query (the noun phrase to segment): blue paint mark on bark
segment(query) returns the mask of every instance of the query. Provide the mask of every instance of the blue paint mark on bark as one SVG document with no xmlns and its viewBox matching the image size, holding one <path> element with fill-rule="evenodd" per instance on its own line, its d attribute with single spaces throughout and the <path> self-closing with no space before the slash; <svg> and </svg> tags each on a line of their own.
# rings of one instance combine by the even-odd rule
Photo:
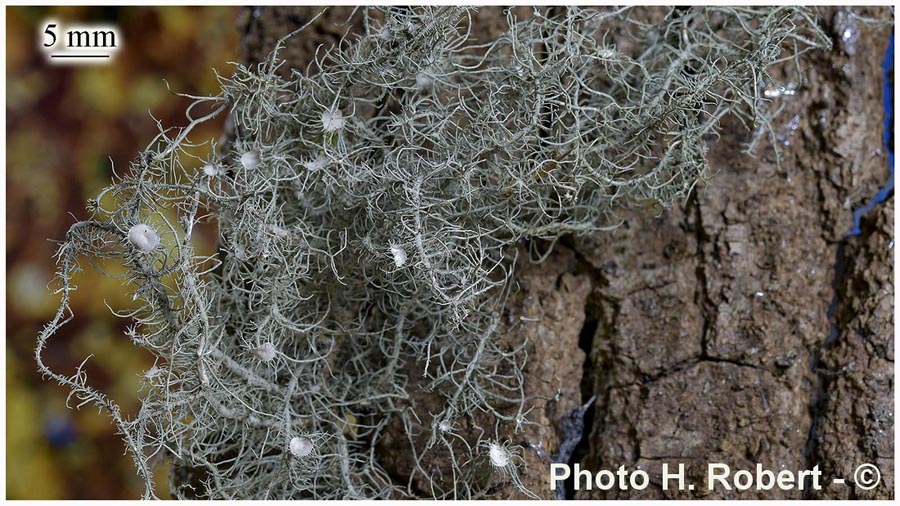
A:
<svg viewBox="0 0 900 506">
<path fill-rule="evenodd" d="M 892 195 L 894 186 L 894 162 L 893 139 L 893 88 L 894 50 L 894 37 L 892 33 L 882 65 L 884 79 L 883 94 L 884 116 L 884 127 L 883 142 L 888 155 L 890 174 L 886 183 L 867 204 L 855 210 L 853 227 L 850 232 L 851 236 L 860 235 L 860 220 L 865 213 L 886 200 Z"/>
</svg>

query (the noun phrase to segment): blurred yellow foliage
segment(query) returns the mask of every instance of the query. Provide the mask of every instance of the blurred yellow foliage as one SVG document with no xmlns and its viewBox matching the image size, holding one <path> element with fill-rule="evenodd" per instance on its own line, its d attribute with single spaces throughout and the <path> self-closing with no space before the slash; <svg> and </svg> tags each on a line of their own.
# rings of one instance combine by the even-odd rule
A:
<svg viewBox="0 0 900 506">
<path fill-rule="evenodd" d="M 190 102 L 167 91 L 166 81 L 174 91 L 195 94 L 215 93 L 219 87 L 212 69 L 229 76 L 232 68 L 226 62 L 236 60 L 239 35 L 235 27 L 236 7 L 64 7 L 7 7 L 7 245 L 7 497 L 11 499 L 99 499 L 140 497 L 143 488 L 108 416 L 88 407 L 76 412 L 65 408 L 67 392 L 39 378 L 33 360 L 33 348 L 38 331 L 54 312 L 59 298 L 48 290 L 54 271 L 55 243 L 75 220 L 89 217 L 84 204 L 111 181 L 112 167 L 123 172 L 158 131 L 150 112 L 166 126 L 184 125 L 184 109 Z M 127 413 L 137 410 L 142 374 L 153 362 L 147 354 L 132 344 L 124 332 L 130 322 L 113 317 L 107 306 L 121 310 L 132 306 L 131 289 L 120 279 L 105 278 L 87 265 L 75 282 L 79 287 L 71 303 L 77 319 L 51 340 L 46 356 L 56 370 L 71 371 L 88 355 L 93 355 L 87 366 L 90 383 L 110 393 Z M 106 66 L 49 66 L 36 44 L 48 18 L 71 24 L 117 24 L 122 48 L 114 62 Z M 195 245 L 204 255 L 215 251 L 215 229 L 204 226 L 196 235 Z M 220 137 L 224 117 L 197 130 L 192 138 L 200 142 Z M 157 469 L 158 491 L 166 490 L 167 469 Z M 209 156 L 209 144 L 197 151 L 199 157 Z M 103 267 L 116 272 L 115 261 Z"/>
</svg>

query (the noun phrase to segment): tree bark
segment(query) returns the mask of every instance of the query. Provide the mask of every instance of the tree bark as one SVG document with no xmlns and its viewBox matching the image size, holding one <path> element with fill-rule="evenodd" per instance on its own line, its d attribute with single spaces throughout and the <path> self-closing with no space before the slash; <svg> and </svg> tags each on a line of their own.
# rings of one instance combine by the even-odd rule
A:
<svg viewBox="0 0 900 506">
<path fill-rule="evenodd" d="M 582 498 L 748 498 L 855 497 L 851 469 L 866 462 L 878 463 L 884 476 L 892 475 L 893 435 L 892 320 L 870 297 L 893 308 L 892 267 L 886 246 L 866 256 L 870 241 L 890 241 L 892 228 L 879 228 L 882 238 L 850 237 L 843 260 L 838 257 L 839 246 L 852 225 L 852 210 L 867 201 L 888 178 L 888 162 L 882 144 L 882 59 L 890 28 L 854 26 L 860 36 L 852 48 L 842 43 L 837 11 L 830 11 L 823 17 L 834 35 L 835 49 L 805 58 L 805 81 L 788 105 L 780 136 L 784 157 L 779 170 L 763 148 L 755 158 L 739 152 L 740 129 L 726 126 L 710 155 L 715 174 L 703 190 L 682 207 L 654 218 L 632 213 L 620 230 L 581 241 L 575 247 L 597 270 L 594 317 L 600 323 L 591 348 L 593 391 L 599 396 L 588 453 L 580 463 L 589 469 L 642 468 L 659 484 L 662 463 L 686 463 L 695 491 L 662 490 L 658 485 L 639 491 L 584 492 Z M 704 481 L 708 462 L 724 462 L 734 469 L 809 469 L 818 464 L 826 476 L 847 478 L 846 486 L 827 486 L 822 493 L 777 490 L 735 493 L 718 488 L 710 493 Z M 893 483 L 888 478 L 880 487 L 861 497 L 893 498 Z M 866 12 L 879 19 L 891 18 L 886 8 Z M 874 378 L 853 382 L 849 378 L 875 374 Z M 837 301 L 836 318 L 829 319 L 833 301 Z M 841 276 L 836 259 L 848 265 Z M 838 339 L 825 346 L 832 332 Z"/>
<path fill-rule="evenodd" d="M 833 34 L 835 49 L 804 57 L 804 80 L 787 103 L 778 132 L 783 156 L 780 168 L 773 160 L 771 147 L 761 146 L 754 157 L 740 152 L 747 133 L 742 126 L 725 123 L 709 155 L 715 175 L 686 203 L 654 217 L 643 211 L 623 212 L 624 225 L 614 232 L 563 241 L 546 264 L 526 268 L 519 277 L 521 289 L 510 314 L 542 318 L 521 330 L 529 339 L 526 390 L 530 396 L 558 397 L 558 401 L 537 401 L 531 419 L 538 423 L 515 435 L 510 426 L 502 429 L 526 448 L 523 484 L 545 498 L 551 498 L 548 464 L 563 442 L 573 440 L 564 427 L 579 404 L 597 395 L 587 420 L 589 434 L 573 458 L 585 469 L 641 468 L 650 474 L 653 485 L 642 491 L 581 491 L 577 498 L 893 498 L 893 374 L 892 203 L 868 214 L 861 236 L 845 238 L 852 224 L 852 210 L 868 200 L 888 178 L 888 162 L 882 144 L 882 58 L 891 28 L 849 24 L 841 10 L 824 9 L 823 20 Z M 704 481 L 707 462 L 724 462 L 734 469 L 810 469 L 818 464 L 828 484 L 821 492 L 782 490 L 736 492 L 708 490 Z M 306 23 L 320 8 L 308 7 L 245 8 L 238 22 L 243 34 L 242 59 L 248 64 L 265 57 L 280 37 Z M 291 40 L 281 54 L 291 67 L 305 69 L 320 49 L 357 30 L 360 13 L 344 7 L 329 9 L 308 34 Z M 394 425 L 384 438 L 389 457 L 381 464 L 403 486 L 414 471 L 404 427 Z M 662 463 L 684 463 L 695 490 L 662 490 L 659 485 Z M 493 38 L 506 28 L 501 8 L 488 8 L 473 17 L 479 39 Z M 868 493 L 853 486 L 853 468 L 868 461 L 879 466 L 884 481 Z M 520 497 L 511 487 L 498 484 L 490 498 Z M 861 12 L 876 19 L 891 19 L 889 8 L 872 8 Z M 830 485 L 832 476 L 848 479 L 846 485 Z M 410 490 L 425 494 L 415 479 Z M 440 468 L 438 458 L 424 465 Z M 435 400 L 420 398 L 421 407 Z M 532 10 L 519 9 L 520 18 Z"/>
</svg>

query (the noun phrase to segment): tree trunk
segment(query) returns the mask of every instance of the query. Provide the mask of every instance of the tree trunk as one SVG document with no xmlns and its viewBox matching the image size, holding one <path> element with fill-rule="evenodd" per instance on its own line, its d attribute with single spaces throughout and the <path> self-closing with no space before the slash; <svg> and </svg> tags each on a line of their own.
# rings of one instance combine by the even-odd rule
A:
<svg viewBox="0 0 900 506">
<path fill-rule="evenodd" d="M 579 440 L 577 408 L 595 395 L 597 400 L 587 412 L 587 435 L 571 459 L 586 469 L 644 469 L 653 483 L 644 490 L 580 491 L 577 498 L 893 498 L 893 299 L 892 276 L 893 205 L 889 202 L 866 215 L 861 235 L 847 238 L 854 209 L 867 201 L 888 178 L 888 161 L 882 142 L 882 59 L 891 28 L 852 23 L 842 10 L 824 9 L 822 19 L 836 41 L 833 51 L 812 53 L 803 59 L 805 79 L 787 103 L 777 141 L 783 150 L 780 168 L 774 161 L 771 146 L 760 146 L 755 157 L 740 152 L 748 133 L 743 126 L 725 122 L 709 155 L 715 175 L 687 203 L 656 216 L 636 211 L 623 212 L 624 224 L 614 232 L 563 241 L 546 263 L 522 270 L 519 279 L 521 289 L 509 316 L 541 318 L 521 330 L 529 339 L 526 392 L 549 400 L 537 401 L 529 419 L 537 423 L 514 436 L 526 447 L 523 483 L 543 498 L 550 498 L 548 464 Z M 705 480 L 707 462 L 727 463 L 732 469 L 810 469 L 817 464 L 823 473 L 824 490 L 708 491 Z M 309 21 L 318 7 L 256 7 L 243 10 L 238 24 L 243 33 L 242 58 L 248 64 L 266 56 L 279 38 Z M 307 34 L 291 39 L 282 53 L 290 67 L 305 69 L 317 52 L 357 29 L 361 13 L 342 7 L 328 10 Z M 395 424 L 385 436 L 384 468 L 405 486 L 414 467 L 405 427 Z M 481 40 L 492 39 L 506 28 L 501 8 L 480 9 L 472 32 Z M 685 463 L 695 490 L 660 489 L 661 464 Z M 868 492 L 854 487 L 853 470 L 862 463 L 876 463 L 883 477 L 881 485 Z M 873 8 L 861 13 L 885 21 L 893 16 L 888 8 Z M 492 498 L 520 497 L 512 487 L 498 486 Z M 410 490 L 427 495 L 413 479 Z M 845 485 L 832 485 L 832 478 L 846 478 Z M 423 465 L 440 468 L 438 457 Z M 520 19 L 533 10 L 518 9 Z"/>
</svg>

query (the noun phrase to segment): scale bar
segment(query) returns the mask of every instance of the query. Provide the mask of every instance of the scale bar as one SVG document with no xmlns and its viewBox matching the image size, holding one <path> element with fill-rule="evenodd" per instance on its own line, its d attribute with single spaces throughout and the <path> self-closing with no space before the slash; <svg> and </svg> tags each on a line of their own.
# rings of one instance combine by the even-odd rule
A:
<svg viewBox="0 0 900 506">
<path fill-rule="evenodd" d="M 106 54 L 102 55 L 78 55 L 74 54 L 70 55 L 66 54 L 55 54 L 53 55 L 49 55 L 53 58 L 108 58 L 111 56 Z"/>
</svg>

